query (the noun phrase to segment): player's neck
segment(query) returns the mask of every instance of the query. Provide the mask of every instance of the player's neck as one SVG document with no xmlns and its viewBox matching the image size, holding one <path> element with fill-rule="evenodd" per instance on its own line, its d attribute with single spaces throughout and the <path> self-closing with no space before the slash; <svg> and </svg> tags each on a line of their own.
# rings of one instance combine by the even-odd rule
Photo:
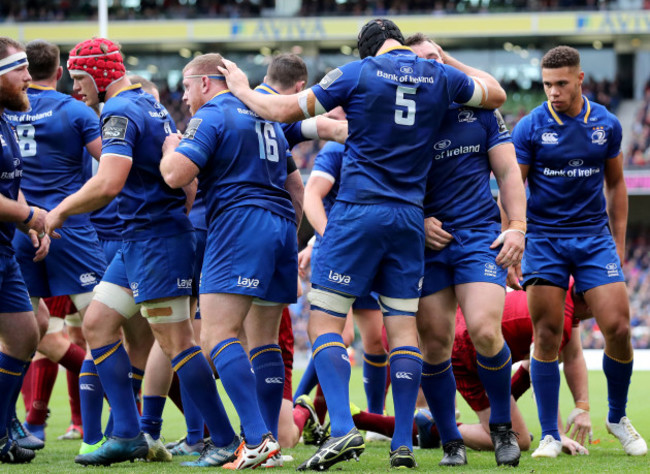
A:
<svg viewBox="0 0 650 474">
<path fill-rule="evenodd" d="M 112 97 L 125 88 L 132 85 L 129 79 L 125 76 L 109 85 L 106 90 L 106 95 L 105 99 L 106 101 Z"/>
<path fill-rule="evenodd" d="M 565 113 L 567 115 L 574 118 L 578 116 L 581 112 L 583 108 L 584 104 L 584 98 L 582 94 L 580 94 L 580 96 L 576 99 Z"/>
<path fill-rule="evenodd" d="M 390 49 L 397 47 L 403 46 L 400 42 L 391 38 L 390 38 L 385 41 L 377 52 L 375 56 L 377 56 L 385 52 Z"/>
<path fill-rule="evenodd" d="M 56 79 L 46 80 L 35 81 L 29 84 L 32 85 L 37 86 L 41 88 L 47 88 L 56 89 L 57 82 Z"/>
</svg>

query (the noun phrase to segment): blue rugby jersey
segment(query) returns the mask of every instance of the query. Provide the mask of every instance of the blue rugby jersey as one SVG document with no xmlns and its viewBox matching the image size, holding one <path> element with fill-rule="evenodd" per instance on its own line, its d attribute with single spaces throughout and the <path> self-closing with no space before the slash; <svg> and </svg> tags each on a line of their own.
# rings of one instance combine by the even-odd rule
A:
<svg viewBox="0 0 650 474">
<path fill-rule="evenodd" d="M 553 236 L 562 235 L 575 236 L 609 232 L 607 226 L 606 200 L 603 192 L 605 162 L 618 156 L 621 148 L 622 130 L 618 119 L 603 106 L 591 102 L 583 95 L 584 105 L 578 116 L 572 117 L 556 112 L 548 102 L 537 107 L 517 124 L 512 137 L 516 148 L 518 163 L 529 166 L 528 183 L 530 194 L 528 201 L 528 230 L 530 234 Z"/>
<path fill-rule="evenodd" d="M 345 148 L 345 146 L 336 142 L 327 142 L 319 152 L 315 159 L 312 171 L 312 175 L 316 174 L 320 174 L 327 179 L 334 181 L 331 189 L 327 195 L 323 200 L 323 204 L 327 215 L 328 215 L 338 195 L 341 169 Z"/>
<path fill-rule="evenodd" d="M 56 207 L 63 199 L 79 190 L 84 183 L 84 161 L 83 154 L 86 145 L 100 136 L 99 126 L 95 112 L 83 103 L 52 88 L 31 84 L 27 91 L 31 109 L 26 112 L 6 112 L 8 119 L 13 122 L 17 132 L 23 161 L 23 177 L 21 188 L 28 203 L 40 207 L 49 211 Z M 65 227 L 90 225 L 89 214 L 74 215 L 65 221 Z"/>
<path fill-rule="evenodd" d="M 426 176 L 430 167 L 435 135 L 448 108 L 453 102 L 466 103 L 474 92 L 474 81 L 463 73 L 451 67 L 417 57 L 410 48 L 397 47 L 377 56 L 349 63 L 332 71 L 318 84 L 311 88 L 319 102 L 327 111 L 342 105 L 347 115 L 349 131 L 342 170 L 338 200 L 353 203 L 368 204 L 394 202 L 422 206 L 425 192 Z"/>
<path fill-rule="evenodd" d="M 498 207 L 492 196 L 490 185 L 490 167 L 488 151 L 498 145 L 511 142 L 511 136 L 498 112 L 459 106 L 455 105 L 447 111 L 440 129 L 436 134 L 433 149 L 433 161 L 428 176 L 425 203 L 425 217 L 433 216 L 443 222 L 443 227 L 448 229 L 459 228 L 487 229 L 491 226 L 499 229 L 500 216 Z"/>
<path fill-rule="evenodd" d="M 206 202 L 208 226 L 224 210 L 245 206 L 257 206 L 294 221 L 296 217 L 289 193 L 284 189 L 287 173 L 288 144 L 279 124 L 263 120 L 232 95 L 228 90 L 224 90 L 201 107 L 190 121 L 177 151 L 193 161 L 200 170 L 198 178 Z"/>
<path fill-rule="evenodd" d="M 289 149 L 291 149 L 296 145 L 309 139 L 302 134 L 302 121 L 291 123 L 292 124 L 281 123 L 280 125 L 287 141 L 289 145 Z M 269 85 L 264 82 L 255 88 L 256 91 L 267 95 L 279 95 L 279 93 Z"/>
<path fill-rule="evenodd" d="M 162 145 L 167 135 L 176 132 L 176 128 L 166 109 L 149 94 L 145 93 L 138 84 L 124 88 L 109 99 L 104 106 L 100 119 L 102 126 L 102 154 L 121 156 L 132 159 L 133 163 L 124 187 L 118 196 L 118 215 L 124 224 L 122 235 L 124 240 L 140 240 L 171 235 L 192 230 L 192 226 L 185 213 L 186 195 L 182 189 L 171 189 L 163 180 L 159 167 L 162 156 Z"/>
<path fill-rule="evenodd" d="M 20 188 L 23 165 L 15 131 L 11 125 L 5 118 L 5 116 L 0 114 L 0 192 L 3 196 L 13 200 L 17 200 Z M 14 255 L 14 251 L 12 247 L 12 241 L 15 231 L 15 223 L 0 221 L 0 255 L 9 256 Z"/>
<path fill-rule="evenodd" d="M 122 241 L 122 222 L 117 215 L 118 211 L 117 199 L 114 199 L 105 206 L 90 213 L 90 219 L 91 223 L 95 229 L 99 239 L 105 241 Z M 84 150 L 84 181 L 89 180 L 96 172 L 98 164 L 88 152 Z"/>
</svg>

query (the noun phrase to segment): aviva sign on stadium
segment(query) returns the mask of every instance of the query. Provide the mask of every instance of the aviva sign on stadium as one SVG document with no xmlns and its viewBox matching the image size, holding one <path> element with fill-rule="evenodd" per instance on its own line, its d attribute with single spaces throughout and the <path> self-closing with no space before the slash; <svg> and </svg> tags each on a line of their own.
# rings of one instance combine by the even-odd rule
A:
<svg viewBox="0 0 650 474">
<path fill-rule="evenodd" d="M 274 41 L 326 41 L 333 40 L 348 41 L 354 39 L 360 28 L 370 17 L 354 17 L 229 19 L 225 20 L 163 21 L 143 21 L 111 22 L 109 26 L 110 37 L 124 44 L 132 43 L 147 44 L 155 43 L 204 42 L 216 43 Z M 414 16 L 397 17 L 396 21 L 405 34 L 420 32 L 430 33 L 438 38 L 514 37 L 521 36 L 576 36 L 605 34 L 612 35 L 639 34 L 650 33 L 650 11 L 612 11 L 604 12 L 540 13 L 472 15 Z M 45 37 L 60 44 L 70 44 L 99 33 L 95 22 L 66 22 L 52 24 L 42 23 L 25 23 L 3 26 L 3 34 L 25 41 Z"/>
</svg>

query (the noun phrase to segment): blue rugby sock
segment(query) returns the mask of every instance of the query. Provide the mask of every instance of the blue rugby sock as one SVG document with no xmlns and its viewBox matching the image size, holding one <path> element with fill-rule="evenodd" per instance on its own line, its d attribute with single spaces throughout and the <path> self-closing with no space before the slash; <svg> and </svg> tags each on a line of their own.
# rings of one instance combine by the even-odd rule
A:
<svg viewBox="0 0 650 474">
<path fill-rule="evenodd" d="M 133 391 L 136 402 L 139 400 L 141 388 L 144 376 L 144 370 L 140 369 L 136 367 L 132 366 L 131 369 L 131 379 Z"/>
<path fill-rule="evenodd" d="M 633 359 L 626 361 L 622 361 L 614 359 L 604 353 L 603 358 L 603 370 L 607 380 L 609 413 L 608 411 L 608 419 L 610 423 L 618 423 L 622 417 L 626 416 L 626 409 L 627 397 L 633 369 Z"/>
<path fill-rule="evenodd" d="M 340 335 L 335 333 L 327 333 L 318 337 L 313 344 L 313 357 L 320 384 L 323 391 L 329 412 L 331 424 L 331 437 L 337 437 L 345 435 L 355 426 L 350 411 L 349 386 L 351 371 L 347 350 Z"/>
<path fill-rule="evenodd" d="M 4 437 L 6 427 L 8 426 L 15 409 L 16 400 L 13 396 L 20 390 L 28 362 L 15 358 L 4 353 L 0 352 L 0 387 L 2 387 L 0 391 L 0 437 Z"/>
<path fill-rule="evenodd" d="M 155 440 L 159 439 L 162 423 L 162 415 L 167 397 L 157 396 L 143 396 L 142 415 L 140 419 L 140 425 L 141 431 L 150 435 Z"/>
<path fill-rule="evenodd" d="M 239 340 L 235 338 L 223 340 L 213 348 L 210 354 L 226 392 L 232 401 L 239 416 L 245 435 L 245 439 L 248 444 L 256 445 L 260 443 L 263 435 L 269 431 L 262 416 L 256 390 L 256 381 L 251 364 Z"/>
<path fill-rule="evenodd" d="M 260 405 L 260 410 L 266 426 L 270 429 L 274 437 L 278 440 L 278 425 L 284 390 L 284 377 L 285 379 L 284 363 L 280 346 L 275 343 L 255 348 L 250 351 L 250 358 L 255 375 L 257 395 Z"/>
<path fill-rule="evenodd" d="M 94 363 L 92 359 L 85 359 L 82 364 L 79 377 L 80 402 L 83 430 L 83 441 L 88 444 L 94 444 L 100 441 L 103 435 L 102 430 L 102 413 L 104 401 L 104 392 L 103 387 Z"/>
<path fill-rule="evenodd" d="M 190 394 L 183 385 L 181 385 L 180 392 L 187 429 L 187 444 L 192 445 L 203 439 L 204 429 L 204 421 L 200 411 L 192 399 Z"/>
<path fill-rule="evenodd" d="M 368 412 L 376 414 L 383 414 L 384 409 L 388 359 L 388 354 L 369 354 L 364 352 L 363 361 L 363 379 L 368 408 Z"/>
<path fill-rule="evenodd" d="M 491 424 L 504 423 L 511 423 L 510 407 L 512 362 L 511 353 L 508 345 L 504 342 L 502 349 L 494 356 L 490 357 L 484 356 L 477 352 L 477 364 L 479 377 L 484 387 L 490 402 L 490 417 L 489 421 Z"/>
<path fill-rule="evenodd" d="M 225 446 L 231 443 L 235 435 L 218 393 L 211 369 L 199 346 L 189 348 L 175 356 L 172 360 L 172 367 L 178 375 L 181 388 L 185 390 L 201 413 L 208 427 L 212 441 L 219 447 Z"/>
<path fill-rule="evenodd" d="M 395 427 L 391 443 L 391 450 L 397 450 L 401 445 L 413 449 L 412 439 L 413 421 L 416 401 L 421 381 L 422 367 L 423 363 L 421 352 L 417 347 L 407 346 L 401 346 L 392 350 L 390 354 L 390 365 L 392 389 L 395 417 Z"/>
<path fill-rule="evenodd" d="M 311 357 L 303 375 L 295 392 L 293 399 L 294 404 L 298 397 L 304 394 L 309 394 L 315 388 L 318 383 L 318 379 L 313 358 Z"/>
<path fill-rule="evenodd" d="M 552 435 L 557 440 L 561 440 L 557 423 L 559 399 L 560 379 L 559 366 L 557 358 L 551 361 L 544 361 L 531 357 L 530 371 L 531 381 L 533 387 L 538 410 L 538 415 L 542 431 L 541 439 L 548 435 Z"/>
<path fill-rule="evenodd" d="M 96 349 L 91 350 L 92 357 L 110 403 L 113 414 L 113 436 L 121 438 L 133 438 L 139 434 L 139 416 L 136 405 L 129 373 L 131 367 L 130 360 L 120 339 L 116 342 Z"/>
<path fill-rule="evenodd" d="M 430 410 L 432 414 L 443 444 L 456 440 L 463 440 L 457 426 L 455 416 L 455 402 L 456 384 L 451 363 L 451 359 L 436 365 L 423 362 L 421 385 Z"/>
</svg>

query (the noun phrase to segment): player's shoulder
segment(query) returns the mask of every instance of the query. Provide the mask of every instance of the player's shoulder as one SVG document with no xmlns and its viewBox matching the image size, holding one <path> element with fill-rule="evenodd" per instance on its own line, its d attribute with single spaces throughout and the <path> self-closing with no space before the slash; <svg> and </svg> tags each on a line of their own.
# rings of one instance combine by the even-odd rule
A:
<svg viewBox="0 0 650 474">
<path fill-rule="evenodd" d="M 610 124 L 614 124 L 618 125 L 620 122 L 616 115 L 610 111 L 603 105 L 592 101 L 588 101 L 591 109 L 588 120 L 590 122 L 595 122 L 600 121 L 605 122 Z"/>
</svg>

